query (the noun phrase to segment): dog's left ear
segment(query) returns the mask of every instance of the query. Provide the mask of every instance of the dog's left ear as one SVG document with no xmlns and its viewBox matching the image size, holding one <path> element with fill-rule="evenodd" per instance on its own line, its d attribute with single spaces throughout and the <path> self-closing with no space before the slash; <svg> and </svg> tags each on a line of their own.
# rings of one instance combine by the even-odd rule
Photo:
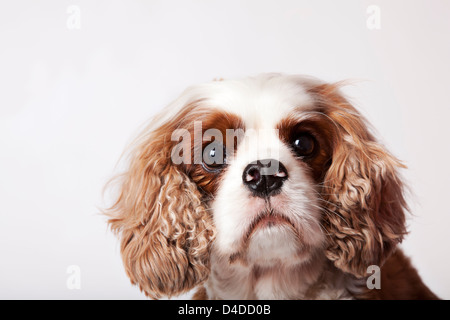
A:
<svg viewBox="0 0 450 320">
<path fill-rule="evenodd" d="M 311 92 L 336 131 L 334 136 L 331 164 L 324 178 L 322 197 L 326 200 L 327 212 L 324 216 L 323 224 L 327 228 L 329 244 L 326 253 L 327 257 L 340 269 L 359 277 L 367 276 L 367 268 L 371 265 L 381 266 L 406 233 L 405 222 L 405 212 L 407 208 L 403 192 L 403 185 L 397 169 L 405 167 L 393 156 L 370 134 L 365 121 L 361 115 L 339 92 L 339 85 L 322 84 L 312 88 Z"/>
<path fill-rule="evenodd" d="M 182 119 L 174 118 L 158 128 L 145 130 L 131 152 L 130 163 L 126 172 L 118 178 L 120 192 L 114 205 L 106 211 L 112 230 L 119 234 L 121 239 L 121 253 L 126 272 L 132 283 L 138 285 L 147 296 L 154 298 L 177 295 L 188 291 L 205 281 L 209 275 L 209 254 L 210 244 L 214 237 L 212 218 L 204 206 L 201 196 L 196 184 L 177 166 L 171 160 L 172 145 L 171 134 Z"/>
</svg>

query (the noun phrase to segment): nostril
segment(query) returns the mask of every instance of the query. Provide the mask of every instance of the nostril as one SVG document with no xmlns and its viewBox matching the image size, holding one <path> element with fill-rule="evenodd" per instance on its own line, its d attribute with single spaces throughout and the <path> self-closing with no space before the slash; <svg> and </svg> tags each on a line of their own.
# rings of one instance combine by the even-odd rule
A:
<svg viewBox="0 0 450 320">
<path fill-rule="evenodd" d="M 276 190 L 280 189 L 283 184 L 284 180 L 275 176 L 267 176 L 266 179 L 266 188 L 269 193 Z"/>
<path fill-rule="evenodd" d="M 278 182 L 274 180 L 270 181 L 268 181 L 267 188 L 269 190 L 271 190 L 277 188 L 277 186 Z"/>
<path fill-rule="evenodd" d="M 246 181 L 249 182 L 256 182 L 260 180 L 261 179 L 261 175 L 260 171 L 256 168 L 251 168 L 247 173 L 246 177 Z"/>
<path fill-rule="evenodd" d="M 282 178 L 287 176 L 287 174 L 284 170 L 280 170 L 273 176 L 277 177 Z"/>
<path fill-rule="evenodd" d="M 272 195 L 281 190 L 281 187 L 288 176 L 286 169 L 282 163 L 273 159 L 268 159 L 264 160 L 259 160 L 248 165 L 245 169 L 243 175 L 243 182 L 254 195 L 260 197 L 266 197 Z"/>
</svg>

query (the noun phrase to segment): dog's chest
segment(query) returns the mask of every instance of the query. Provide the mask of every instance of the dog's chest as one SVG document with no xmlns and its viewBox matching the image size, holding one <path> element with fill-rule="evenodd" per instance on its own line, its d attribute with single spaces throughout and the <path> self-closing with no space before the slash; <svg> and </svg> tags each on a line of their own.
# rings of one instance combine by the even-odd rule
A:
<svg viewBox="0 0 450 320">
<path fill-rule="evenodd" d="M 271 300 L 300 299 L 317 299 L 321 300 L 338 299 L 353 299 L 346 289 L 343 281 L 326 272 L 319 274 L 280 269 L 276 269 L 261 274 L 252 269 L 240 266 L 236 266 L 232 268 L 214 268 L 212 274 L 206 285 L 207 294 L 210 299 L 244 299 Z"/>
</svg>

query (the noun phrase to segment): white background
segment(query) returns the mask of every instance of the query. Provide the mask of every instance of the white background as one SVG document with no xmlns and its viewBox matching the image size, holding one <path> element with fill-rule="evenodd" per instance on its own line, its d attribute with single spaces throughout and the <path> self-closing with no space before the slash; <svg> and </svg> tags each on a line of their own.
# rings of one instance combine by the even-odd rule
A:
<svg viewBox="0 0 450 320">
<path fill-rule="evenodd" d="M 114 174 L 115 166 L 122 152 L 144 121 L 176 97 L 186 86 L 220 77 L 231 78 L 270 72 L 307 74 L 331 81 L 346 79 L 359 80 L 347 92 L 360 110 L 369 118 L 390 150 L 409 165 L 405 175 L 415 195 L 410 202 L 413 214 L 409 222 L 410 233 L 403 245 L 431 289 L 443 298 L 450 299 L 449 216 L 449 148 L 450 34 L 450 2 L 446 0 L 400 0 L 228 1 L 199 0 L 195 1 L 75 1 L 0 1 L 0 298 L 119 299 L 145 298 L 137 288 L 131 286 L 122 267 L 117 240 L 109 232 L 99 210 L 108 201 L 102 197 L 103 184 Z M 371 30 L 366 26 L 368 5 L 377 5 L 381 11 L 381 30 Z M 81 271 L 81 290 L 68 290 L 67 267 L 78 265 Z M 69 29 L 71 14 L 67 12 L 70 5 L 77 5 L 81 12 L 80 29 Z"/>
</svg>

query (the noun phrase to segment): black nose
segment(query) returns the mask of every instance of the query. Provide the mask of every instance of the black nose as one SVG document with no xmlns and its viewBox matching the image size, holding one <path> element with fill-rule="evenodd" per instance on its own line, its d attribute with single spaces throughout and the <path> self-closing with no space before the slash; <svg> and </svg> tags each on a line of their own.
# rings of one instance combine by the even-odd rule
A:
<svg viewBox="0 0 450 320">
<path fill-rule="evenodd" d="M 260 197 L 265 197 L 274 195 L 280 192 L 281 187 L 286 179 L 288 178 L 288 174 L 284 165 L 280 162 L 274 159 L 265 159 L 250 163 L 244 170 L 242 178 L 243 182 L 254 195 Z"/>
</svg>

